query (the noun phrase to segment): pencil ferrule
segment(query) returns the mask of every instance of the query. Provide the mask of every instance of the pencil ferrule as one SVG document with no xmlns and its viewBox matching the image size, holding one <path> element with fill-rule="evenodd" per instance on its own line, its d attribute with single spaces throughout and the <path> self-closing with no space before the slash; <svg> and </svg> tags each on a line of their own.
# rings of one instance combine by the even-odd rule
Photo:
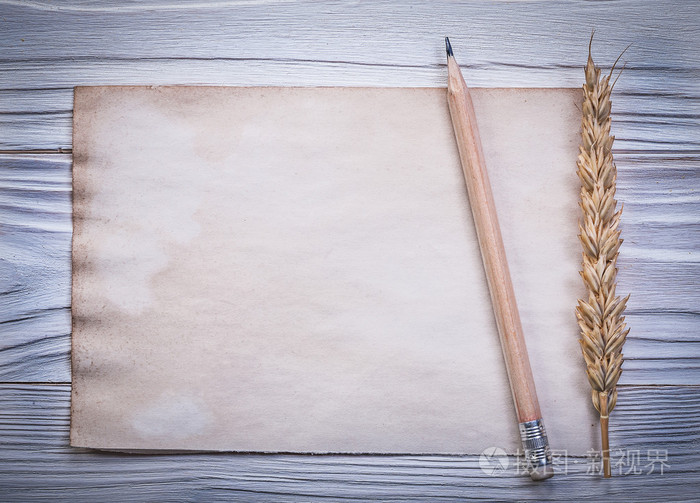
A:
<svg viewBox="0 0 700 503">
<path fill-rule="evenodd" d="M 542 419 L 519 423 L 519 429 L 524 451 L 525 459 L 528 471 L 531 475 L 535 472 L 541 473 L 543 468 L 551 468 L 552 461 L 551 454 L 546 433 Z"/>
</svg>

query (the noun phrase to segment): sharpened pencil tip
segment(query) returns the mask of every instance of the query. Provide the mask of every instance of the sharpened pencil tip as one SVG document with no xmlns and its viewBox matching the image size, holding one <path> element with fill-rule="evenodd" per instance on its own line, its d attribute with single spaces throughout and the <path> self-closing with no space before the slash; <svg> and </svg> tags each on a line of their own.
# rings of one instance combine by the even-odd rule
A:
<svg viewBox="0 0 700 503">
<path fill-rule="evenodd" d="M 448 37 L 445 37 L 446 51 L 448 57 L 453 56 L 453 52 L 452 49 L 451 44 Z"/>
</svg>

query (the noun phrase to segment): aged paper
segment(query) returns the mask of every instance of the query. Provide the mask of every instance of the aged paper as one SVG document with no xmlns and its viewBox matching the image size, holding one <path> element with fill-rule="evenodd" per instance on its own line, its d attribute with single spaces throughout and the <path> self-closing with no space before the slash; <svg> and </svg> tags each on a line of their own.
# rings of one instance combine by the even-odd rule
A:
<svg viewBox="0 0 700 503">
<path fill-rule="evenodd" d="M 71 445 L 106 449 L 377 453 L 478 453 L 492 445 L 513 452 L 519 447 L 516 420 L 443 89 L 139 87 L 84 87 L 75 89 L 74 138 L 73 355 Z M 476 89 L 472 93 L 542 409 L 552 448 L 580 455 L 598 444 L 574 318 L 575 301 L 582 292 L 578 272 L 576 153 L 578 142 L 580 90 Z"/>
</svg>

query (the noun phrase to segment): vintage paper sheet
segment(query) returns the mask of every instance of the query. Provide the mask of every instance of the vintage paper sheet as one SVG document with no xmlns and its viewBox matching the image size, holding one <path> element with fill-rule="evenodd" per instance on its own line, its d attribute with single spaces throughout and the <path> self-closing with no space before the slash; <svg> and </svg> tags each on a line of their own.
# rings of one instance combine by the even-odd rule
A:
<svg viewBox="0 0 700 503">
<path fill-rule="evenodd" d="M 516 420 L 443 89 L 139 87 L 84 87 L 75 89 L 74 137 L 73 348 L 72 445 L 105 449 L 377 453 L 478 453 L 488 446 L 514 451 L 519 447 Z M 599 444 L 573 315 L 576 300 L 582 293 L 578 271 L 576 154 L 578 142 L 580 89 L 475 89 L 473 95 L 491 180 L 542 409 L 552 448 L 580 455 Z"/>
</svg>

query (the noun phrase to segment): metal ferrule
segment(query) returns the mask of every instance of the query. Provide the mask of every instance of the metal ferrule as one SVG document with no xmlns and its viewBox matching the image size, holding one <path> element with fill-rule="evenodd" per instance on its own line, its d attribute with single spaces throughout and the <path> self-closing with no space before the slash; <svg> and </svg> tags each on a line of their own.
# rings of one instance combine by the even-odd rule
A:
<svg viewBox="0 0 700 503">
<path fill-rule="evenodd" d="M 542 419 L 519 423 L 519 430 L 524 449 L 524 453 L 528 471 L 533 480 L 542 480 L 551 477 L 553 473 L 551 454 L 546 433 Z"/>
</svg>

